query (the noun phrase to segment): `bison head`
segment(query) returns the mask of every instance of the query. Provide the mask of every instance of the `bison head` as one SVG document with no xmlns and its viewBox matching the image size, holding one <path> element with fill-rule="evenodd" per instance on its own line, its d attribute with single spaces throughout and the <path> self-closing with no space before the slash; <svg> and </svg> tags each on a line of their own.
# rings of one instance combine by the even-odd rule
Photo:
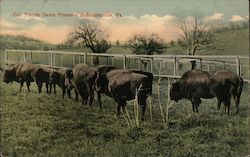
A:
<svg viewBox="0 0 250 157">
<path fill-rule="evenodd" d="M 58 83 L 60 78 L 60 74 L 57 72 L 55 71 L 51 73 L 49 77 L 49 81 L 50 85 L 52 83 Z"/>
<path fill-rule="evenodd" d="M 3 82 L 7 83 L 7 84 L 16 80 L 16 75 L 14 67 L 13 69 L 6 69 L 3 74 Z"/>
<path fill-rule="evenodd" d="M 182 98 L 183 94 L 181 93 L 184 91 L 181 91 L 181 87 L 179 82 L 175 82 L 177 83 L 173 83 L 170 91 L 170 99 L 176 101 L 177 103 L 179 99 L 180 100 Z"/>
<path fill-rule="evenodd" d="M 108 80 L 106 76 L 106 74 L 97 74 L 97 77 L 95 81 L 95 89 L 97 92 L 102 91 L 108 90 Z"/>
<path fill-rule="evenodd" d="M 65 76 L 64 75 L 65 79 L 65 82 L 64 83 L 67 88 L 71 90 L 73 87 L 72 81 L 73 77 L 73 73 L 72 70 L 67 70 Z"/>
</svg>

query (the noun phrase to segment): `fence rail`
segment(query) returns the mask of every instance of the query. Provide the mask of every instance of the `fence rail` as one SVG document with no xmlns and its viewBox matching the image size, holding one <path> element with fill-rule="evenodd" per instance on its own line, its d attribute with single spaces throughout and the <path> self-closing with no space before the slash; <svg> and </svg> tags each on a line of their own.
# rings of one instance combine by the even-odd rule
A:
<svg viewBox="0 0 250 157">
<path fill-rule="evenodd" d="M 188 70 L 190 65 L 190 61 L 196 61 L 198 64 L 198 68 L 209 72 L 213 72 L 219 69 L 227 69 L 235 72 L 239 75 L 243 77 L 244 81 L 250 82 L 249 77 L 249 56 L 225 55 L 216 55 L 212 56 L 206 55 L 198 55 L 194 56 L 186 55 L 145 55 L 123 54 L 99 54 L 78 52 L 50 51 L 26 50 L 13 50 L 5 49 L 5 65 L 14 64 L 20 62 L 29 62 L 41 65 L 42 66 L 48 66 L 54 68 L 58 68 L 72 66 L 78 63 L 83 63 L 93 65 L 92 59 L 95 57 L 101 58 L 102 64 L 110 64 L 121 68 L 134 69 L 139 69 L 149 71 L 153 73 L 155 77 L 168 78 L 180 78 L 183 73 Z M 44 55 L 39 58 L 40 57 L 36 55 Z"/>
</svg>

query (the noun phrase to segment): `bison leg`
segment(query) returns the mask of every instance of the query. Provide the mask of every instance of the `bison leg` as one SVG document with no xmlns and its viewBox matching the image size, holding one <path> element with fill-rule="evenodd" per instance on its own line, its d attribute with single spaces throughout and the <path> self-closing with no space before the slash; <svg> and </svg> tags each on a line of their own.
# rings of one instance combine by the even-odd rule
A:
<svg viewBox="0 0 250 157">
<path fill-rule="evenodd" d="M 241 90 L 238 92 L 240 93 L 234 94 L 233 95 L 235 101 L 236 109 L 236 113 L 238 113 L 239 109 L 240 98 L 241 94 Z"/>
<path fill-rule="evenodd" d="M 192 108 L 193 112 L 198 112 L 198 108 L 195 101 L 191 101 L 192 103 Z M 197 110 L 196 111 L 196 109 L 197 109 Z"/>
<path fill-rule="evenodd" d="M 30 91 L 30 82 L 28 80 L 26 83 L 29 93 Z"/>
<path fill-rule="evenodd" d="M 191 99 L 193 110 L 193 112 L 197 112 L 198 114 L 198 107 L 201 102 L 200 98 L 196 96 L 193 96 L 192 101 Z"/>
<path fill-rule="evenodd" d="M 89 103 L 88 101 L 89 106 L 91 106 L 93 102 L 94 96 L 94 94 L 92 90 L 89 94 L 88 99 Z"/>
<path fill-rule="evenodd" d="M 220 110 L 221 104 L 221 98 L 220 100 L 217 96 L 218 103 L 217 101 L 217 109 Z"/>
<path fill-rule="evenodd" d="M 51 83 L 50 85 L 47 81 L 45 84 L 46 84 L 46 91 L 49 95 L 51 92 L 51 87 L 52 89 L 51 85 Z"/>
<path fill-rule="evenodd" d="M 42 89 L 42 84 L 40 83 L 36 85 L 38 86 L 38 92 L 41 93 Z"/>
<path fill-rule="evenodd" d="M 97 93 L 99 105 L 100 109 L 102 108 L 101 95 L 99 92 Z"/>
<path fill-rule="evenodd" d="M 72 99 L 71 98 L 71 90 L 70 89 L 66 89 L 67 91 L 68 98 Z"/>
<path fill-rule="evenodd" d="M 117 104 L 117 114 L 116 112 L 117 117 L 120 115 L 121 107 L 124 108 L 126 104 L 126 100 L 123 99 L 118 97 L 114 97 L 115 100 Z"/>
<path fill-rule="evenodd" d="M 231 102 L 230 101 L 230 97 L 228 98 L 223 101 L 225 108 L 225 114 L 227 112 L 228 115 L 230 111 L 230 106 Z"/>
<path fill-rule="evenodd" d="M 83 90 L 78 90 L 78 92 L 80 95 L 82 99 L 82 104 L 85 105 L 87 104 L 88 96 L 89 96 L 87 92 Z"/>
<path fill-rule="evenodd" d="M 20 80 L 20 87 L 19 91 L 20 93 L 23 86 L 24 82 L 21 78 Z"/>
<path fill-rule="evenodd" d="M 236 112 L 237 114 L 239 110 L 240 96 L 236 96 L 235 99 L 236 108 Z"/>
<path fill-rule="evenodd" d="M 144 119 L 145 112 L 146 108 L 146 102 L 147 96 L 145 95 L 138 95 L 138 104 L 140 105 L 141 117 L 142 122 Z"/>
<path fill-rule="evenodd" d="M 63 99 L 66 92 L 66 89 L 63 85 L 62 88 L 62 97 Z"/>
</svg>

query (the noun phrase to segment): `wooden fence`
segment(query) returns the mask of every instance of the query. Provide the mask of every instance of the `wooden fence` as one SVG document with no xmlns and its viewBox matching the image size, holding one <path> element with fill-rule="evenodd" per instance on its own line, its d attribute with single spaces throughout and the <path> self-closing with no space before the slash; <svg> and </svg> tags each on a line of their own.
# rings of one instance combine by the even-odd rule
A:
<svg viewBox="0 0 250 157">
<path fill-rule="evenodd" d="M 77 52 L 51 51 L 24 50 L 11 50 L 7 49 L 5 52 L 5 64 L 7 65 L 14 64 L 20 62 L 28 62 L 50 67 L 55 68 L 67 67 L 71 67 L 78 63 L 83 63 L 94 66 L 92 61 L 94 56 L 100 58 L 100 64 L 109 64 L 117 67 L 129 69 L 138 69 L 148 71 L 153 73 L 155 77 L 164 78 L 180 78 L 185 71 L 190 70 L 191 66 L 190 61 L 196 61 L 198 68 L 208 72 L 212 73 L 220 69 L 225 69 L 230 70 L 235 72 L 239 75 L 243 77 L 244 81 L 249 82 L 249 56 L 225 55 L 215 55 L 211 56 L 207 55 L 198 56 L 182 55 L 145 55 L 123 54 L 100 54 Z"/>
</svg>

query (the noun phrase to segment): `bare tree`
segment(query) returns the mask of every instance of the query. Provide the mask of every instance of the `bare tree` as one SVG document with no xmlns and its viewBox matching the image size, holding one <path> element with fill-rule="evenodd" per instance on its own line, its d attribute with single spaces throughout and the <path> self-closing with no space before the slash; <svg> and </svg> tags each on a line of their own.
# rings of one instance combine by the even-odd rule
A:
<svg viewBox="0 0 250 157">
<path fill-rule="evenodd" d="M 188 55 L 195 55 L 197 51 L 197 49 L 201 49 L 206 47 L 214 42 L 214 38 L 213 38 L 215 34 L 214 28 L 210 21 L 202 19 L 200 16 L 196 15 L 192 16 L 194 17 L 189 18 L 189 20 L 182 18 L 184 17 L 179 18 L 179 23 L 178 27 L 180 28 L 181 32 L 180 37 L 183 42 L 186 49 Z M 196 65 L 196 61 L 192 61 L 192 69 L 194 69 Z"/>
<path fill-rule="evenodd" d="M 160 54 L 164 52 L 166 48 L 166 44 L 163 39 L 160 38 L 158 34 L 154 33 L 147 35 L 137 34 L 132 37 L 128 42 L 128 46 L 132 51 L 135 54 L 151 55 L 156 54 Z M 141 60 L 141 61 L 144 65 L 144 67 L 145 69 L 148 63 L 147 61 L 146 61 Z"/>
<path fill-rule="evenodd" d="M 86 47 L 90 49 L 93 53 L 105 53 L 111 46 L 110 42 L 108 40 L 108 32 L 102 28 L 100 23 L 94 21 L 84 20 L 80 20 L 76 26 L 75 27 L 73 31 L 69 34 L 67 42 L 72 43 L 82 44 Z M 99 60 L 98 56 L 95 56 L 93 59 L 93 63 L 97 65 L 99 64 Z"/>
</svg>

